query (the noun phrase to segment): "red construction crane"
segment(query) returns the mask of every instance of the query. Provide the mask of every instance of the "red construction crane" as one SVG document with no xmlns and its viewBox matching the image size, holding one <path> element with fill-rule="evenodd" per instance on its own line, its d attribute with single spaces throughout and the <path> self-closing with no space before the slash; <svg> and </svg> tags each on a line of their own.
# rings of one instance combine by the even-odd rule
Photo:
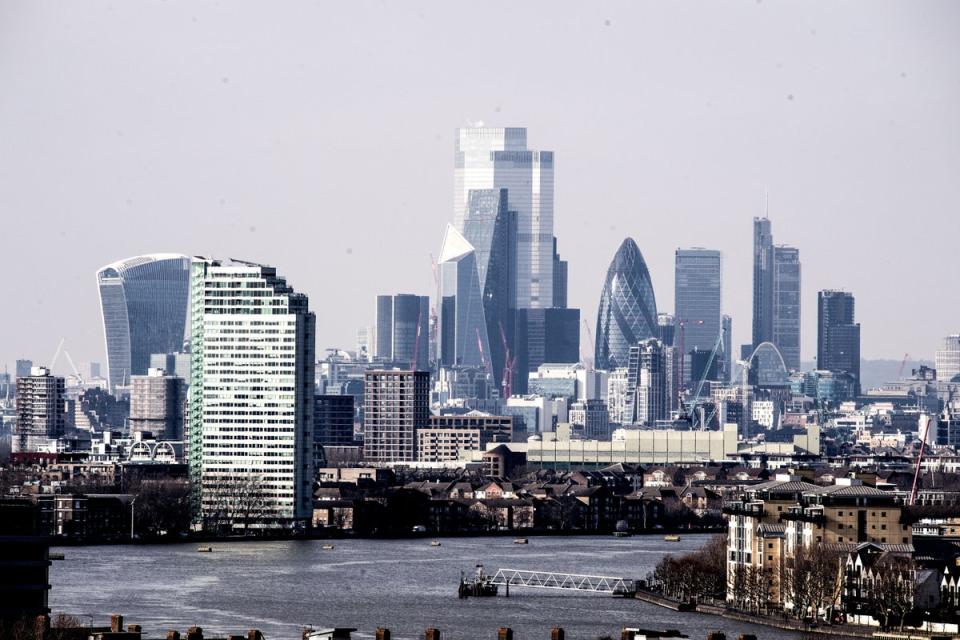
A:
<svg viewBox="0 0 960 640">
<path fill-rule="evenodd" d="M 415 346 L 410 367 L 411 370 L 417 370 L 418 358 L 421 340 L 422 316 L 422 307 L 418 316 L 416 332 Z"/>
</svg>

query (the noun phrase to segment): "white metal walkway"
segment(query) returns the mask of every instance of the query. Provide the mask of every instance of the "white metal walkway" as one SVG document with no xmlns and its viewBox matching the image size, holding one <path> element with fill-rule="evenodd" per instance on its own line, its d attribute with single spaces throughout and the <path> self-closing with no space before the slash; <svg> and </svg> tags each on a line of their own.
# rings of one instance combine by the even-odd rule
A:
<svg viewBox="0 0 960 640">
<path fill-rule="evenodd" d="M 633 591 L 633 582 L 619 577 L 597 576 L 511 569 L 499 569 L 492 578 L 492 583 L 499 586 L 540 588 L 585 591 L 616 594 L 628 593 Z"/>
</svg>

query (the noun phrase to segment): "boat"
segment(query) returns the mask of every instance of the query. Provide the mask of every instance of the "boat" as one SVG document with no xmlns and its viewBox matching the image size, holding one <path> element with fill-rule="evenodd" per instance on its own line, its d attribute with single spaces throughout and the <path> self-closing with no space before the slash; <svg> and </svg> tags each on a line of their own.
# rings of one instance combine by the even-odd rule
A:
<svg viewBox="0 0 960 640">
<path fill-rule="evenodd" d="M 498 586 L 492 582 L 492 578 L 484 573 L 483 565 L 479 563 L 476 567 L 476 572 L 472 580 L 468 580 L 462 571 L 458 591 L 458 597 L 462 599 L 469 597 L 492 597 L 497 595 L 498 591 Z"/>
<path fill-rule="evenodd" d="M 432 542 L 431 540 L 430 546 L 434 547 L 438 547 L 441 546 L 442 543 L 438 540 L 433 540 Z"/>
<path fill-rule="evenodd" d="M 211 546 L 200 546 L 197 548 L 197 552 L 201 552 L 206 553 L 212 552 L 213 550 Z"/>
<path fill-rule="evenodd" d="M 614 537 L 623 538 L 630 537 L 632 536 L 631 532 L 627 531 L 620 531 L 618 530 L 613 533 Z"/>
<path fill-rule="evenodd" d="M 666 535 L 665 537 L 664 535 L 664 540 L 670 542 L 677 542 L 681 540 L 681 537 L 678 535 Z"/>
<path fill-rule="evenodd" d="M 48 556 L 49 560 L 65 560 L 65 554 L 60 552 L 50 552 Z"/>
<path fill-rule="evenodd" d="M 517 538 L 512 542 L 515 544 L 525 545 L 529 542 L 527 538 Z"/>
<path fill-rule="evenodd" d="M 335 548 L 333 544 L 325 544 L 321 546 L 323 550 L 332 550 Z"/>
</svg>

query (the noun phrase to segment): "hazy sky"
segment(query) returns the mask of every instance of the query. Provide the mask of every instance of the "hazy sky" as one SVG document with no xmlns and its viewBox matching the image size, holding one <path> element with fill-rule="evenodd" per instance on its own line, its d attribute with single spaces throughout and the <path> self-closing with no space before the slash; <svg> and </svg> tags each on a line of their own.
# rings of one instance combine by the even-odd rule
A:
<svg viewBox="0 0 960 640">
<path fill-rule="evenodd" d="M 372 323 L 376 293 L 433 291 L 430 254 L 436 255 L 453 206 L 453 130 L 472 121 L 529 128 L 530 145 L 556 153 L 556 233 L 570 268 L 570 300 L 593 323 L 607 263 L 626 234 L 634 237 L 648 262 L 661 311 L 673 309 L 673 251 L 679 246 L 706 246 L 724 251 L 724 310 L 733 317 L 734 345 L 750 340 L 752 216 L 763 214 L 766 191 L 776 242 L 799 246 L 803 265 L 803 358 L 815 354 L 817 289 L 846 288 L 855 294 L 865 357 L 931 356 L 943 334 L 960 331 L 960 3 L 954 2 L 432 2 L 56 2 L 4 0 L 0 6 L 0 257 L 7 266 L 0 317 L 0 366 L 22 356 L 48 361 L 62 336 L 75 361 L 105 360 L 94 272 L 105 263 L 140 253 L 169 252 L 243 258 L 276 264 L 317 312 L 318 352 L 326 346 L 354 347 L 357 326 Z"/>
</svg>

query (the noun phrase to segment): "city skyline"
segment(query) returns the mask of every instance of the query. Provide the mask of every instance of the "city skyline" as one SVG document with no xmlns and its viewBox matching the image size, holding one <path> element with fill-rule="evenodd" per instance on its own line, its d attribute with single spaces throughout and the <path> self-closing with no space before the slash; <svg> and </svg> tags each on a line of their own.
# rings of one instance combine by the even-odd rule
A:
<svg viewBox="0 0 960 640">
<path fill-rule="evenodd" d="M 11 281 L 10 294 L 21 306 L 1 320 L 0 332 L 19 337 L 0 346 L 0 365 L 27 357 L 44 366 L 62 336 L 74 360 L 106 362 L 92 272 L 112 260 L 160 251 L 245 256 L 280 267 L 312 299 L 342 301 L 342 310 L 318 320 L 318 346 L 353 347 L 357 328 L 371 324 L 370 300 L 383 290 L 433 294 L 429 259 L 444 224 L 453 219 L 449 198 L 456 182 L 449 165 L 457 127 L 480 118 L 490 125 L 528 127 L 527 147 L 556 152 L 555 233 L 569 262 L 570 306 L 593 316 L 608 259 L 625 236 L 636 237 L 661 300 L 672 299 L 672 256 L 677 247 L 704 246 L 724 252 L 723 313 L 733 316 L 734 347 L 751 341 L 751 218 L 768 213 L 780 237 L 803 252 L 802 360 L 815 353 L 815 295 L 820 289 L 844 289 L 856 294 L 865 358 L 932 357 L 944 335 L 956 333 L 959 301 L 945 293 L 957 275 L 950 244 L 960 195 L 951 177 L 957 169 L 956 88 L 937 81 L 958 71 L 948 49 L 957 7 L 933 3 L 938 11 L 872 13 L 856 51 L 844 46 L 844 32 L 864 20 L 857 7 L 836 11 L 748 6 L 730 12 L 623 6 L 582 10 L 575 28 L 562 20 L 574 13 L 562 6 L 548 16 L 551 38 L 568 39 L 574 28 L 584 44 L 557 52 L 557 68 L 532 81 L 522 51 L 485 50 L 483 59 L 462 51 L 480 84 L 454 76 L 446 94 L 424 109 L 421 101 L 394 100 L 389 113 L 367 107 L 348 113 L 300 84 L 344 85 L 351 100 L 367 101 L 407 85 L 419 88 L 448 68 L 436 60 L 452 47 L 441 34 L 457 21 L 455 11 L 436 5 L 417 16 L 385 9 L 383 17 L 345 12 L 377 33 L 391 21 L 424 36 L 417 47 L 398 46 L 395 63 L 379 52 L 358 60 L 358 71 L 381 79 L 363 87 L 316 61 L 296 66 L 301 49 L 347 46 L 334 29 L 320 22 L 329 40 L 312 37 L 310 12 L 302 27 L 283 12 L 270 15 L 271 25 L 290 29 L 290 41 L 259 63 L 232 41 L 223 40 L 225 51 L 198 62 L 188 54 L 208 38 L 222 40 L 226 28 L 250 32 L 260 12 L 243 6 L 225 27 L 218 9 L 172 4 L 143 11 L 124 33 L 109 28 L 110 22 L 131 17 L 122 7 L 94 26 L 66 7 L 67 22 L 43 20 L 45 8 L 11 4 L 0 9 L 13 56 L 0 57 L 0 75 L 12 89 L 0 102 L 0 132 L 11 150 L 0 159 L 0 209 L 10 213 L 2 249 L 9 260 L 32 265 L 32 278 Z M 134 64 L 112 61 L 110 45 L 130 37 L 150 44 L 153 24 L 183 32 L 184 61 L 157 60 L 139 47 L 130 47 Z M 658 23 L 682 18 L 678 41 L 696 53 L 719 52 L 704 64 L 681 56 L 669 72 L 643 60 L 672 46 L 656 33 Z M 51 54 L 93 87 L 80 101 L 70 80 L 30 111 L 35 126 L 22 126 L 28 96 L 36 95 L 53 70 Z M 618 94 L 578 58 L 591 46 L 616 73 L 646 79 L 650 89 Z M 74 42 L 61 31 L 71 19 L 98 34 L 67 56 L 33 49 L 29 42 Z M 520 8 L 511 24 L 496 22 L 496 9 L 476 20 L 495 23 L 513 40 L 536 19 L 534 9 Z M 735 19 L 755 27 L 743 47 L 712 31 L 713 23 Z M 183 133 L 168 115 L 193 98 L 203 100 Z M 116 110 L 104 102 L 108 81 L 129 84 Z M 929 268 L 925 279 L 911 278 L 902 263 L 922 256 Z M 89 158 L 51 156 L 61 144 L 88 152 Z M 356 198 L 358 180 L 372 178 L 383 187 L 377 190 Z M 183 150 L 221 166 L 180 164 Z M 566 87 L 579 79 L 590 99 L 573 98 Z M 157 86 L 170 90 L 170 97 L 148 105 Z M 277 64 L 289 72 L 273 80 L 263 74 Z M 938 303 L 936 314 L 915 313 L 932 299 Z M 277 96 L 258 108 L 253 91 Z M 383 260 L 394 266 L 387 274 L 371 266 Z M 52 174 L 64 188 L 42 188 Z M 632 147 L 628 162 L 615 152 Z M 52 257 L 37 262 L 38 246 Z M 932 227 L 915 224 L 919 211 Z M 489 30 L 464 33 L 471 41 Z M 314 109 L 302 112 L 297 95 Z M 755 60 L 757 46 L 770 54 Z M 234 135 L 240 126 L 253 138 Z"/>
</svg>

